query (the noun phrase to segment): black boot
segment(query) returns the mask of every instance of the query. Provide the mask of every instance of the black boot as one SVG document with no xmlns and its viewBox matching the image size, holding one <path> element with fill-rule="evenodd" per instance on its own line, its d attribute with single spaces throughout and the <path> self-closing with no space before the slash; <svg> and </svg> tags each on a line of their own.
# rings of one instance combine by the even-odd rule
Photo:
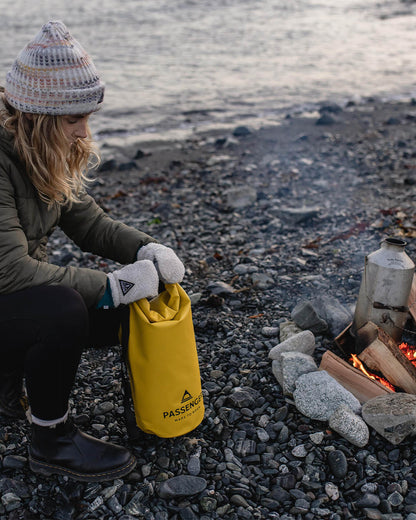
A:
<svg viewBox="0 0 416 520">
<path fill-rule="evenodd" d="M 0 414 L 17 419 L 25 418 L 23 390 L 23 370 L 17 370 L 9 373 L 0 373 Z"/>
<path fill-rule="evenodd" d="M 80 481 L 96 482 L 110 480 L 121 477 L 132 471 L 136 464 L 136 459 L 127 449 L 94 438 L 80 431 L 69 420 L 54 427 L 43 427 L 32 424 L 32 440 L 29 450 L 29 459 L 30 467 L 34 472 L 46 475 L 57 474 L 64 475 Z"/>
</svg>

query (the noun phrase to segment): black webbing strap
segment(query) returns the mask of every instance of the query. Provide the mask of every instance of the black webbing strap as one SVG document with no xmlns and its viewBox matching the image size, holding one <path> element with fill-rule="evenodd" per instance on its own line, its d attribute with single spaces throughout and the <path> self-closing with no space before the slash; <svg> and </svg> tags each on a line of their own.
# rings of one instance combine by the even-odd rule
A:
<svg viewBox="0 0 416 520">
<path fill-rule="evenodd" d="M 134 443 L 143 438 L 143 433 L 137 425 L 135 415 L 133 409 L 133 402 L 131 390 L 130 381 L 128 358 L 129 323 L 130 315 L 130 308 L 129 311 L 124 313 L 121 321 L 121 345 L 122 349 L 121 362 L 121 374 L 123 390 L 123 398 L 124 416 L 127 432 L 130 442 Z"/>
</svg>

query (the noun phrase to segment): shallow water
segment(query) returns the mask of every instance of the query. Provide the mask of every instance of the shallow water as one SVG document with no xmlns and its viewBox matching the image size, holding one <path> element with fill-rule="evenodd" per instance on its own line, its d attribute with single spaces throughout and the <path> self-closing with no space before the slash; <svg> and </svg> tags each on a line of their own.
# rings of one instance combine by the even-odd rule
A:
<svg viewBox="0 0 416 520">
<path fill-rule="evenodd" d="M 282 115 L 295 108 L 308 107 L 325 100 L 341 102 L 368 96 L 409 97 L 416 93 L 416 5 L 394 0 L 260 0 L 162 0 L 72 0 L 68 9 L 61 0 L 41 0 L 37 2 L 0 0 L 2 15 L 0 70 L 0 83 L 18 52 L 48 19 L 61 19 L 92 56 L 107 85 L 105 107 L 94 117 L 93 128 L 99 137 L 128 133 L 133 135 L 170 136 L 196 129 L 204 129 L 212 126 L 276 122 Z"/>
</svg>

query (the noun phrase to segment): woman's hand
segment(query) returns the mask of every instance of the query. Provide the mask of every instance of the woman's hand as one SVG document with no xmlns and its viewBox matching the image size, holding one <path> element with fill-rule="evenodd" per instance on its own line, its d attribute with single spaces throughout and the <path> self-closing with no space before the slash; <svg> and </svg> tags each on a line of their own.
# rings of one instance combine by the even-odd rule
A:
<svg viewBox="0 0 416 520">
<path fill-rule="evenodd" d="M 150 243 L 138 249 L 137 258 L 139 260 L 150 260 L 154 265 L 158 273 L 160 280 L 164 283 L 172 284 L 175 283 L 180 283 L 183 279 L 185 272 L 185 268 L 183 264 L 172 249 L 161 244 L 154 243 Z"/>
<path fill-rule="evenodd" d="M 126 266 L 107 275 L 110 283 L 111 293 L 115 308 L 122 304 L 128 304 L 143 298 L 154 298 L 158 293 L 159 279 L 158 274 L 153 262 L 146 260 L 140 260 Z"/>
</svg>

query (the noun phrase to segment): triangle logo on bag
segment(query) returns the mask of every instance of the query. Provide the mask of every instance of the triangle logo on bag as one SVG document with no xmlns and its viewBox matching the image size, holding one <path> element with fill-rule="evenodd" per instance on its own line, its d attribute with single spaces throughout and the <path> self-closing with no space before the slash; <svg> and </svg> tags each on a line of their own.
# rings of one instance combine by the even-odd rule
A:
<svg viewBox="0 0 416 520">
<path fill-rule="evenodd" d="M 191 398 L 192 400 L 192 396 L 186 389 L 185 391 L 182 398 L 181 403 L 183 403 L 190 400 Z"/>
<path fill-rule="evenodd" d="M 123 280 L 119 280 L 120 287 L 123 294 L 124 295 L 125 295 L 133 288 L 135 284 L 131 282 Z"/>
</svg>

